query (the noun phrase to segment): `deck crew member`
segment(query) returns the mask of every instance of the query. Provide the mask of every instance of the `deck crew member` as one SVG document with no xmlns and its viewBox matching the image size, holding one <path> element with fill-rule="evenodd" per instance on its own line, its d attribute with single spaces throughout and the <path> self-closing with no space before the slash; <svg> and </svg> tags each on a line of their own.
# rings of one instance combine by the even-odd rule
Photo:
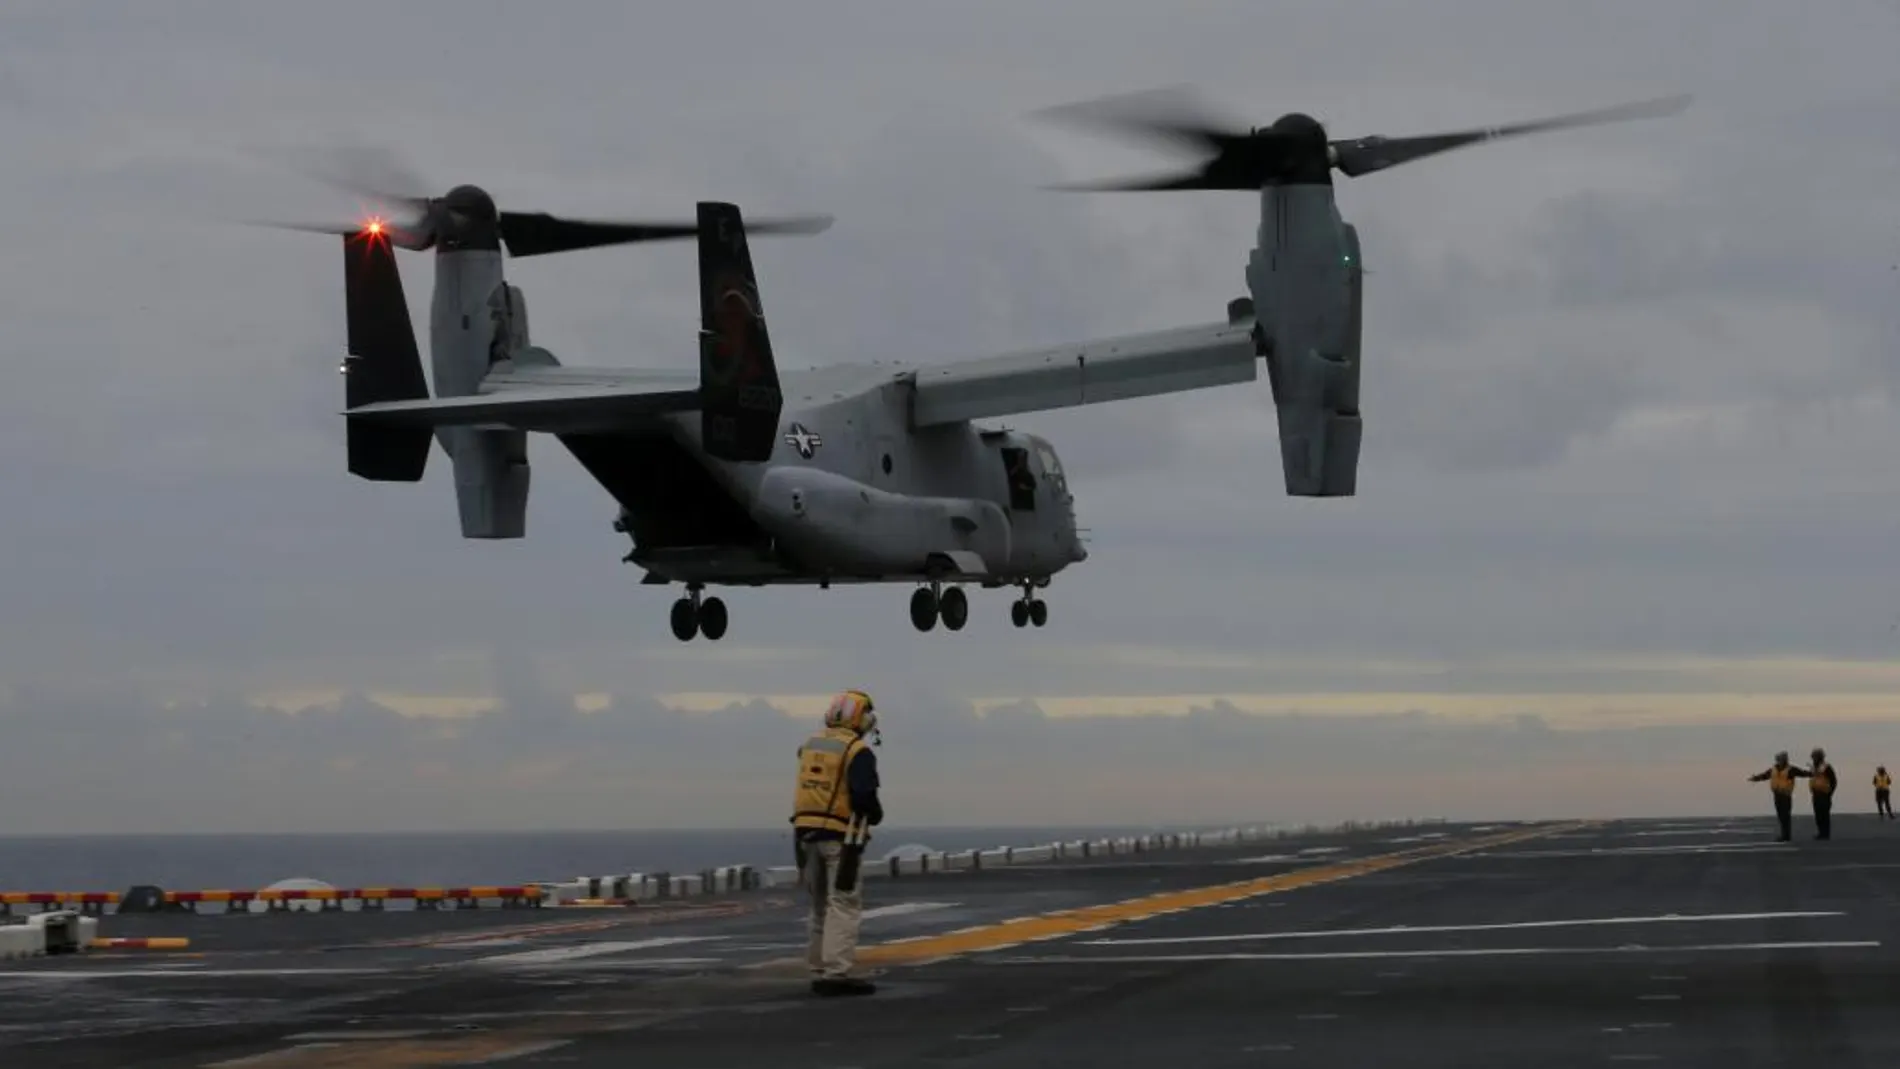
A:
<svg viewBox="0 0 1900 1069">
<path fill-rule="evenodd" d="M 1789 841 L 1792 836 L 1792 802 L 1795 776 L 1808 776 L 1807 771 L 1790 765 L 1787 751 L 1776 753 L 1773 765 L 1767 770 L 1749 777 L 1750 782 L 1769 781 L 1779 826 L 1778 841 Z"/>
<path fill-rule="evenodd" d="M 1823 749 L 1818 747 L 1812 751 L 1809 777 L 1817 840 L 1827 840 L 1831 838 L 1831 811 L 1833 795 L 1838 784 L 1833 768 L 1828 763 Z"/>
<path fill-rule="evenodd" d="M 808 961 L 814 993 L 822 995 L 870 994 L 876 986 L 853 973 L 862 907 L 861 880 L 851 880 L 848 889 L 839 887 L 840 862 L 847 857 L 847 838 L 869 838 L 862 829 L 882 823 L 876 758 L 865 737 L 878 738 L 873 700 L 863 691 L 849 690 L 834 696 L 825 714 L 824 729 L 801 745 L 792 820 L 801 880 L 812 900 L 808 923 Z"/>
<path fill-rule="evenodd" d="M 1891 778 L 1884 766 L 1878 766 L 1873 781 L 1877 809 L 1877 813 L 1887 819 L 1894 819 L 1894 813 L 1891 802 Z"/>
</svg>

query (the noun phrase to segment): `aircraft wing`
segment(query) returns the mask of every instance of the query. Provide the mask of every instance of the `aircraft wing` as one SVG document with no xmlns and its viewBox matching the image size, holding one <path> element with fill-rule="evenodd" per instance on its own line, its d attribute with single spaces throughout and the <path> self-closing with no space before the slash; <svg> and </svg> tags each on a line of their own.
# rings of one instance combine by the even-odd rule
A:
<svg viewBox="0 0 1900 1069">
<path fill-rule="evenodd" d="M 492 375 L 482 383 L 483 392 L 468 396 L 370 403 L 345 410 L 350 419 L 383 424 L 428 427 L 475 425 L 554 433 L 577 433 L 593 430 L 624 429 L 628 422 L 643 417 L 696 410 L 701 406 L 697 373 L 660 371 L 630 372 L 536 367 L 519 372 Z"/>
<path fill-rule="evenodd" d="M 968 362 L 920 368 L 914 373 L 913 425 L 927 426 L 1235 384 L 1257 379 L 1259 359 L 1250 336 L 1251 320 L 1237 324 L 1223 322 L 1035 350 Z"/>
</svg>

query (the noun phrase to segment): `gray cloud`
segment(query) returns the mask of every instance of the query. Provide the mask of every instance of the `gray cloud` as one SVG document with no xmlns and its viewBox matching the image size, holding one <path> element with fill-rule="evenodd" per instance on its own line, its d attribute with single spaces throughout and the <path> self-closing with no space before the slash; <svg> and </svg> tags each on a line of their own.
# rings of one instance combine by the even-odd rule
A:
<svg viewBox="0 0 1900 1069">
<path fill-rule="evenodd" d="M 571 719 L 550 692 L 816 694 L 852 678 L 916 689 L 949 724 L 972 697 L 1270 690 L 1260 674 L 1220 673 L 1188 657 L 1323 657 L 1335 687 L 1375 686 L 1353 659 L 1653 654 L 1894 656 L 1891 532 L 1900 527 L 1900 423 L 1893 412 L 1896 166 L 1894 11 L 1873 1 L 1802 13 L 1765 0 L 1703 0 L 1602 13 L 1519 0 L 1281 4 L 1265 22 L 1254 3 L 970 5 L 932 12 L 839 2 L 791 9 L 733 2 L 654 17 L 607 5 L 554 24 L 523 10 L 454 17 L 428 6 L 114 12 L 58 7 L 9 16 L 0 44 L 0 125 L 11 151 L 0 185 L 0 322 L 7 324 L 8 388 L 0 393 L 0 678 L 68 719 L 83 706 L 136 727 L 85 735 L 117 764 L 99 789 L 132 798 L 193 767 L 149 741 L 159 694 L 219 694 L 212 734 L 320 754 L 334 735 L 364 769 L 457 746 L 364 704 L 290 723 L 245 708 L 239 694 L 296 689 L 504 694 L 515 713 L 468 730 L 531 752 L 543 731 L 582 741 L 611 721 Z M 1318 503 L 1284 498 L 1265 386 L 1012 419 L 1055 440 L 1070 468 L 1096 555 L 1052 587 L 1050 629 L 1007 628 L 1003 594 L 979 596 L 968 632 L 911 634 L 900 589 L 737 592 L 725 644 L 680 649 L 665 631 L 667 593 L 637 587 L 605 495 L 554 445 L 538 441 L 529 540 L 515 545 L 460 542 L 444 466 L 417 487 L 364 485 L 344 474 L 336 357 L 344 340 L 335 250 L 316 238 L 225 225 L 233 218 L 346 214 L 353 203 L 269 161 L 377 144 L 434 184 L 479 181 L 510 205 L 580 213 L 685 215 L 698 197 L 733 198 L 752 214 L 836 211 L 830 234 L 755 246 L 775 339 L 791 364 L 857 359 L 932 361 L 1214 318 L 1239 288 L 1256 208 L 1246 196 L 1086 197 L 1044 193 L 1038 184 L 1167 165 L 1158 154 L 1019 121 L 1030 108 L 1184 80 L 1252 122 L 1304 108 L 1346 133 L 1401 133 L 1491 122 L 1688 89 L 1699 101 L 1679 119 L 1479 148 L 1340 186 L 1341 205 L 1363 231 L 1370 266 L 1361 498 Z M 690 366 L 695 322 L 692 249 L 684 245 L 511 263 L 540 341 L 576 364 Z M 371 778 L 262 747 L 222 774 L 366 788 Z M 637 747 L 704 786 L 715 758 L 655 707 Z M 1158 725 L 1079 728 L 1064 722 L 963 751 L 984 762 L 1033 737 L 1149 746 Z M 411 308 L 426 309 L 430 266 L 404 259 Z M 553 821 L 569 812 L 552 789 L 513 817 Z M 418 800 L 415 819 L 456 820 L 454 805 Z M 429 771 L 413 798 L 454 797 Z"/>
</svg>

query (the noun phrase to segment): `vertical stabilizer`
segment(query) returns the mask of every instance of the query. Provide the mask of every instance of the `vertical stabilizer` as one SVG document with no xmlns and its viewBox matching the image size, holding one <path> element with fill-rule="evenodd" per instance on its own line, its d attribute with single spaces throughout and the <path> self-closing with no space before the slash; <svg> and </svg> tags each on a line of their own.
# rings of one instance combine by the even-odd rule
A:
<svg viewBox="0 0 1900 1069">
<path fill-rule="evenodd" d="M 709 456 L 732 462 L 762 462 L 769 459 L 776 445 L 783 398 L 741 214 L 736 205 L 713 202 L 698 203 L 698 238 L 702 325 L 700 334 L 702 439 Z"/>
<path fill-rule="evenodd" d="M 366 231 L 344 235 L 347 338 L 347 355 L 343 364 L 347 409 L 371 403 L 425 399 L 430 396 L 391 243 L 379 233 Z M 348 471 L 369 481 L 418 482 L 423 476 L 432 440 L 428 429 L 374 424 L 346 415 Z"/>
</svg>

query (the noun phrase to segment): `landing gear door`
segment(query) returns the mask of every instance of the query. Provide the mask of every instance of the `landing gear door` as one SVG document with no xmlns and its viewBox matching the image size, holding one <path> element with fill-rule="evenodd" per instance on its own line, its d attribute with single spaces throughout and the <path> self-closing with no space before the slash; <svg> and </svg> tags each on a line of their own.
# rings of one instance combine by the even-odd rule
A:
<svg viewBox="0 0 1900 1069">
<path fill-rule="evenodd" d="M 1029 449 L 1005 445 L 1000 450 L 1002 462 L 1005 469 L 1009 506 L 1012 511 L 1033 512 L 1036 508 L 1036 500 L 1039 481 Z"/>
</svg>

